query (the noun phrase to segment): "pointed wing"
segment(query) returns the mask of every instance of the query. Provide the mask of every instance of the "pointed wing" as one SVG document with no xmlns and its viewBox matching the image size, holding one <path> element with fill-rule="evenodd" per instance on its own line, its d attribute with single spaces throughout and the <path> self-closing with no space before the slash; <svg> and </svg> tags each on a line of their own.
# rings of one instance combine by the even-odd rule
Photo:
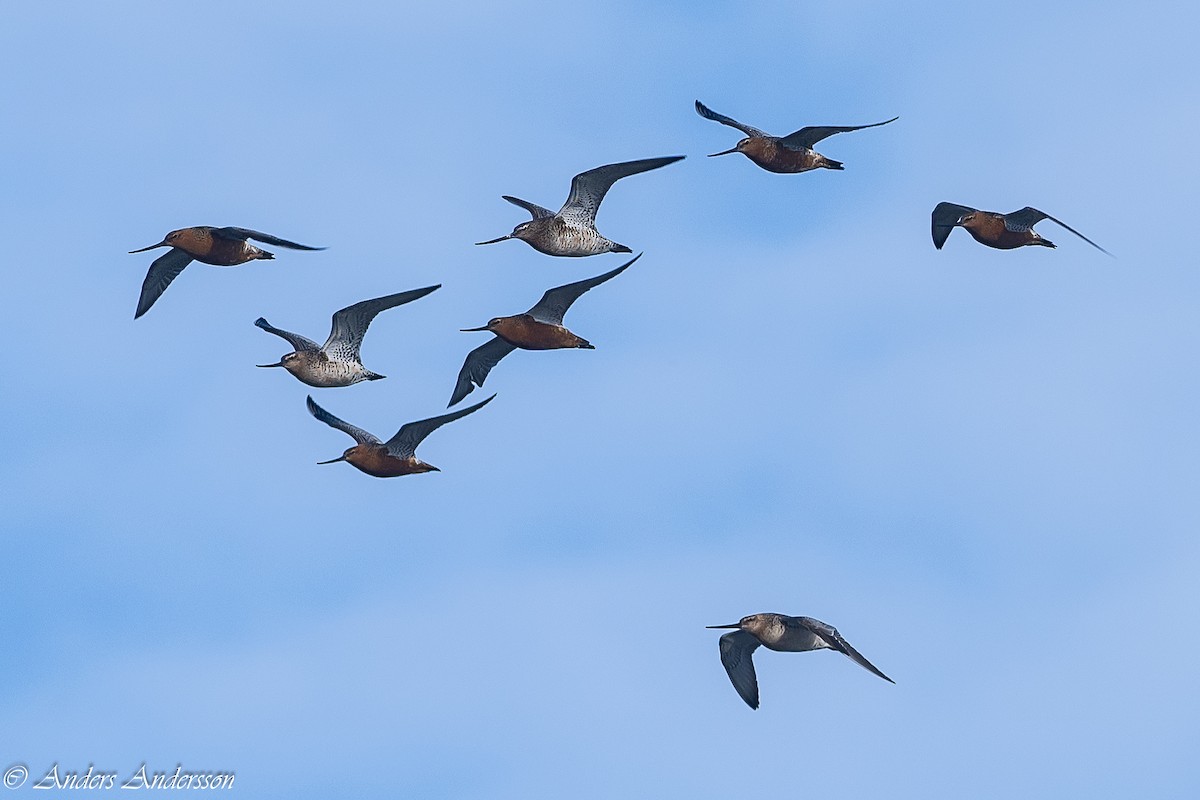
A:
<svg viewBox="0 0 1200 800">
<path fill-rule="evenodd" d="M 380 440 L 375 436 L 334 416 L 314 402 L 311 396 L 307 396 L 307 407 L 310 413 L 317 419 L 332 427 L 342 431 L 353 437 L 358 444 L 379 444 Z"/>
<path fill-rule="evenodd" d="M 333 315 L 331 333 L 323 347 L 329 356 L 338 360 L 359 362 L 361 342 L 370 324 L 376 315 L 385 310 L 411 302 L 427 295 L 440 288 L 440 284 L 363 301 L 339 310 Z"/>
<path fill-rule="evenodd" d="M 299 250 L 313 251 L 327 249 L 323 247 L 315 247 L 303 245 L 268 234 L 240 227 L 223 227 L 212 229 L 212 235 L 226 239 L 244 241 L 249 238 L 268 244 Z"/>
<path fill-rule="evenodd" d="M 399 458 L 413 456 L 418 445 L 433 431 L 445 424 L 475 412 L 493 400 L 496 395 L 492 396 L 475 405 L 453 412 L 424 420 L 409 423 L 405 425 L 391 438 L 385 444 L 388 449 L 389 454 Z"/>
<path fill-rule="evenodd" d="M 566 202 L 560 210 L 559 215 L 590 227 L 594 222 L 599 205 L 610 188 L 619 179 L 643 172 L 659 168 L 683 159 L 683 155 L 639 160 L 602 166 L 579 174 L 573 178 L 570 194 Z"/>
<path fill-rule="evenodd" d="M 835 134 L 865 129 L 885 125 L 895 121 L 898 117 L 893 118 L 879 123 L 857 126 L 817 126 L 805 127 L 780 139 L 782 145 L 791 149 L 809 149 L 818 142 Z"/>
<path fill-rule="evenodd" d="M 191 255 L 179 248 L 171 248 L 168 252 L 153 261 L 144 280 L 134 318 L 136 319 L 145 314 L 171 283 L 193 259 Z"/>
<path fill-rule="evenodd" d="M 941 249 L 952 231 L 955 224 L 963 215 L 977 210 L 967 206 L 946 202 L 940 202 L 932 212 L 931 226 L 932 236 L 936 249 Z"/>
<path fill-rule="evenodd" d="M 695 108 L 698 114 L 707 119 L 732 127 L 741 131 L 751 137 L 765 137 L 770 138 L 770 135 L 756 128 L 740 123 L 729 117 L 716 113 L 697 100 L 695 103 Z"/>
<path fill-rule="evenodd" d="M 472 392 L 475 386 L 482 386 L 491 369 L 504 357 L 517 347 L 498 337 L 493 339 L 469 353 L 458 375 L 455 387 L 448 407 L 455 405 Z"/>
<path fill-rule="evenodd" d="M 1016 232 L 1027 231 L 1039 222 L 1045 219 L 1051 220 L 1090 244 L 1097 249 L 1111 256 L 1112 254 L 1074 229 L 1048 214 L 1032 207 L 1026 207 L 1017 211 L 1003 215 L 1006 229 Z"/>
<path fill-rule="evenodd" d="M 512 196 L 502 196 L 502 198 L 509 202 L 522 208 L 531 213 L 533 219 L 545 218 L 554 216 L 554 212 L 538 205 Z"/>
<path fill-rule="evenodd" d="M 824 641 L 830 648 L 842 653 L 864 668 L 887 681 L 894 684 L 895 682 L 879 670 L 847 642 L 834 627 L 813 618 L 799 617 L 801 623 Z"/>
<path fill-rule="evenodd" d="M 280 329 L 271 326 L 265 318 L 261 317 L 255 321 L 254 325 L 267 332 L 283 338 L 292 346 L 293 350 L 297 352 L 308 351 L 317 351 L 321 349 L 315 342 L 303 336 Z"/>
<path fill-rule="evenodd" d="M 632 259 L 616 269 L 598 276 L 550 289 L 543 296 L 527 313 L 538 321 L 561 326 L 563 317 L 571 305 L 585 292 L 617 276 L 640 258 L 640 253 Z"/>
<path fill-rule="evenodd" d="M 753 652 L 760 646 L 760 642 L 751 634 L 743 630 L 737 630 L 721 636 L 719 642 L 721 661 L 734 687 L 743 700 L 753 709 L 759 708 L 759 692 L 752 657 Z"/>
</svg>

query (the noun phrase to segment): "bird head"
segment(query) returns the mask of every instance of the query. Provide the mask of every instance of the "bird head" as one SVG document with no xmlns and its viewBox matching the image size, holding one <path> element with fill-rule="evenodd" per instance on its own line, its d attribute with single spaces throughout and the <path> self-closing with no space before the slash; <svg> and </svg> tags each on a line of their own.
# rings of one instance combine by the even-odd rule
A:
<svg viewBox="0 0 1200 800">
<path fill-rule="evenodd" d="M 283 367 L 293 372 L 300 364 L 300 357 L 298 352 L 292 352 L 282 356 L 280 362 L 264 365 L 255 365 L 260 368 Z"/>
<path fill-rule="evenodd" d="M 497 328 L 503 325 L 503 318 L 491 318 L 486 325 L 480 327 L 465 329 L 459 329 L 463 332 L 494 331 Z"/>
<path fill-rule="evenodd" d="M 751 141 L 750 136 L 742 139 L 731 149 L 712 154 L 709 154 L 709 157 L 719 156 L 744 151 L 747 144 Z"/>
<path fill-rule="evenodd" d="M 174 247 L 184 233 L 184 229 L 179 229 L 168 233 L 161 242 L 145 247 L 128 252 L 131 253 L 139 253 L 165 246 Z"/>
<path fill-rule="evenodd" d="M 476 243 L 476 245 L 483 245 L 495 243 L 510 239 L 527 239 L 529 235 L 532 226 L 530 221 L 526 221 L 516 226 L 510 234 L 491 240 Z"/>
<path fill-rule="evenodd" d="M 328 461 L 316 462 L 320 465 L 330 464 L 345 461 L 353 462 L 354 457 L 359 449 L 361 445 L 356 445 L 345 450 L 342 456 Z"/>
</svg>

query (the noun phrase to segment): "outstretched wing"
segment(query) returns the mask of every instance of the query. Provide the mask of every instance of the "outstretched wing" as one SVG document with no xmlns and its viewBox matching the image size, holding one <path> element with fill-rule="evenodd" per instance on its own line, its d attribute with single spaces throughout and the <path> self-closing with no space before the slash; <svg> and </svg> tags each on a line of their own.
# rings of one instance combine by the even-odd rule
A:
<svg viewBox="0 0 1200 800">
<path fill-rule="evenodd" d="M 475 405 L 450 413 L 427 419 L 406 424 L 390 439 L 385 444 L 389 453 L 395 457 L 402 458 L 413 456 L 418 445 L 431 433 L 439 427 L 476 411 L 493 400 L 496 395 L 492 396 Z"/>
<path fill-rule="evenodd" d="M 331 333 L 323 348 L 333 359 L 358 362 L 362 339 L 375 316 L 385 310 L 411 302 L 427 295 L 440 288 L 441 284 L 433 286 L 426 287 L 363 301 L 339 310 L 333 315 Z"/>
<path fill-rule="evenodd" d="M 731 118 L 715 112 L 708 108 L 697 99 L 695 102 L 695 108 L 698 114 L 707 119 L 732 127 L 741 131 L 751 137 L 770 137 L 770 135 L 756 128 L 741 123 Z"/>
<path fill-rule="evenodd" d="M 1040 221 L 1048 219 L 1056 223 L 1103 252 L 1111 256 L 1112 254 L 1085 236 L 1056 218 L 1037 209 L 1030 207 L 1026 207 L 1017 211 L 1003 215 L 1005 226 L 1009 231 L 1020 232 L 1027 231 Z"/>
<path fill-rule="evenodd" d="M 561 286 L 546 291 L 541 299 L 527 312 L 537 321 L 561 326 L 563 317 L 571 305 L 585 292 L 617 276 L 640 258 L 642 254 L 640 253 L 632 259 L 614 270 L 592 278 Z"/>
<path fill-rule="evenodd" d="M 553 217 L 555 213 L 550 210 L 533 203 L 511 196 L 504 195 L 502 198 L 509 202 L 522 208 L 531 213 L 533 219 L 537 219 L 549 217 Z"/>
<path fill-rule="evenodd" d="M 834 627 L 815 619 L 806 617 L 799 617 L 801 623 L 824 641 L 830 648 L 842 653 L 861 666 L 879 677 L 892 683 L 896 683 L 879 670 L 846 641 Z"/>
<path fill-rule="evenodd" d="M 597 210 L 607 192 L 616 181 L 622 178 L 662 167 L 683 159 L 684 155 L 639 160 L 602 166 L 579 174 L 572 179 L 571 192 L 566 202 L 560 210 L 558 215 L 589 226 L 594 225 Z"/>
<path fill-rule="evenodd" d="M 753 652 L 760 646 L 760 641 L 745 630 L 737 630 L 721 636 L 719 642 L 721 661 L 734 687 L 743 700 L 753 709 L 759 708 L 759 695 L 755 671 L 752 659 Z"/>
<path fill-rule="evenodd" d="M 292 347 L 296 352 L 309 351 L 317 351 L 321 349 L 315 342 L 301 335 L 273 327 L 268 322 L 265 318 L 261 317 L 255 321 L 254 325 L 267 332 L 285 339 Z"/>
<path fill-rule="evenodd" d="M 967 206 L 946 202 L 940 202 L 932 212 L 931 227 L 932 237 L 936 249 L 941 249 L 957 222 L 963 215 L 977 210 Z"/>
<path fill-rule="evenodd" d="M 504 357 L 517 348 L 498 336 L 493 339 L 469 353 L 459 373 L 448 407 L 455 405 L 472 392 L 475 386 L 482 386 L 491 369 Z"/>
<path fill-rule="evenodd" d="M 895 121 L 898 117 L 893 118 L 879 123 L 857 126 L 815 126 L 805 127 L 786 136 L 781 138 L 780 143 L 790 149 L 809 149 L 818 142 L 832 135 L 885 125 Z"/>
<path fill-rule="evenodd" d="M 237 227 L 212 228 L 212 235 L 226 239 L 244 241 L 249 238 L 268 244 L 299 250 L 313 251 L 327 249 L 323 247 L 314 247 L 300 244 L 268 234 L 249 229 Z"/>
<path fill-rule="evenodd" d="M 311 396 L 307 396 L 307 407 L 310 413 L 317 419 L 332 427 L 342 431 L 353 437 L 358 444 L 379 444 L 380 440 L 375 436 L 336 417 L 315 403 Z"/>
<path fill-rule="evenodd" d="M 153 261 L 144 280 L 134 318 L 137 319 L 145 313 L 163 293 L 170 284 L 194 258 L 190 254 L 180 248 L 171 248 L 168 252 Z"/>
</svg>

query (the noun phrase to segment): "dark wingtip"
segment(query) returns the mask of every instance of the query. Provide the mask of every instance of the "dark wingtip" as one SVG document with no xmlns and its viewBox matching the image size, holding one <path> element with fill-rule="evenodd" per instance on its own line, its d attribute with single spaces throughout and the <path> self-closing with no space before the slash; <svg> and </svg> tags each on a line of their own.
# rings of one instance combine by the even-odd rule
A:
<svg viewBox="0 0 1200 800">
<path fill-rule="evenodd" d="M 254 324 L 256 327 L 263 328 L 270 326 L 268 322 L 264 317 L 260 317 L 255 320 Z"/>
</svg>

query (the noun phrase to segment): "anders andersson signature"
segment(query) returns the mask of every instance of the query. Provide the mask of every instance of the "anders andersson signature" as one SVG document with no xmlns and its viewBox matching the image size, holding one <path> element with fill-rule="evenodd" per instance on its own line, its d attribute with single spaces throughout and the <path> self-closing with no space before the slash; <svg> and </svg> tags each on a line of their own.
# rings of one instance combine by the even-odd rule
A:
<svg viewBox="0 0 1200 800">
<path fill-rule="evenodd" d="M 235 773 L 231 771 L 192 770 L 183 768 L 180 762 L 173 771 L 157 771 L 150 769 L 144 762 L 118 783 L 119 773 L 114 770 L 100 770 L 90 763 L 84 772 L 63 770 L 56 762 L 30 787 L 34 789 L 111 789 L 117 787 L 121 789 L 225 789 L 234 787 Z"/>
</svg>

